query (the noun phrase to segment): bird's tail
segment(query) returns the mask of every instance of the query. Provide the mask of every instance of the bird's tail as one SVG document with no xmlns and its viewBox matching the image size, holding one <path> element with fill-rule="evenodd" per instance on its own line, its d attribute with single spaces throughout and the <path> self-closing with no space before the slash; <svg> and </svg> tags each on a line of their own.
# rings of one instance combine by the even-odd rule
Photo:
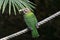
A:
<svg viewBox="0 0 60 40">
<path fill-rule="evenodd" d="M 36 28 L 33 30 L 32 31 L 32 37 L 35 38 L 39 37 L 39 34 Z"/>
</svg>

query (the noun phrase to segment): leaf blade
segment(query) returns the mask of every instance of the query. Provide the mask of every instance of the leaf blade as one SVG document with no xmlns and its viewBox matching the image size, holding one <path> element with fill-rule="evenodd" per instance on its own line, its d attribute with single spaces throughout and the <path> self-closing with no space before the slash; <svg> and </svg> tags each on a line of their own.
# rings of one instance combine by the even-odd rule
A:
<svg viewBox="0 0 60 40">
<path fill-rule="evenodd" d="M 11 0 L 9 0 L 9 16 L 11 13 Z"/>
<path fill-rule="evenodd" d="M 15 6 L 13 0 L 12 2 L 13 9 L 14 11 L 15 16 L 16 15 L 16 11 Z"/>
<path fill-rule="evenodd" d="M 4 13 L 4 11 L 8 2 L 8 0 L 5 0 L 3 6 L 2 13 Z"/>
</svg>

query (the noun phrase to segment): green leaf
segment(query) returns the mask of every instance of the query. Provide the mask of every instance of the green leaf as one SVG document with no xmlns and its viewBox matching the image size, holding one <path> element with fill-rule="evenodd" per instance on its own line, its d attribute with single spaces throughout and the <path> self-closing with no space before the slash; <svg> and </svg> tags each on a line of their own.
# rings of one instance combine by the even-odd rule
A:
<svg viewBox="0 0 60 40">
<path fill-rule="evenodd" d="M 35 4 L 30 1 L 27 2 L 30 3 L 32 5 L 36 6 L 36 4 Z"/>
<path fill-rule="evenodd" d="M 11 9 L 13 6 L 14 13 L 16 16 L 16 7 L 19 12 L 20 9 L 29 8 L 31 11 L 33 7 L 34 8 L 36 8 L 32 5 L 34 4 L 28 0 L 0 0 L 0 11 L 2 8 L 2 12 L 3 14 L 8 3 L 9 5 L 8 4 L 9 8 L 9 15 L 11 15 L 11 10 L 13 9 Z"/>
<path fill-rule="evenodd" d="M 15 5 L 18 11 L 20 10 L 18 9 L 20 9 L 16 3 L 15 4 Z"/>
<path fill-rule="evenodd" d="M 20 9 L 25 8 L 19 0 L 17 1 L 16 2 L 20 8 Z"/>
<path fill-rule="evenodd" d="M 19 9 L 19 7 L 15 1 L 13 0 L 15 2 L 13 2 L 19 12 L 20 7 Z"/>
<path fill-rule="evenodd" d="M 26 2 L 26 3 L 28 6 L 31 7 L 31 10 L 32 8 L 35 8 L 34 6 L 36 5 L 33 3 L 27 0 L 26 1 L 24 0 L 24 2 Z M 34 5 L 34 6 L 33 6 Z"/>
<path fill-rule="evenodd" d="M 4 13 L 6 5 L 7 5 L 8 1 L 9 0 L 5 0 L 3 6 L 2 14 L 3 13 Z"/>
<path fill-rule="evenodd" d="M 0 11 L 1 9 L 1 8 L 3 4 L 4 0 L 0 0 Z"/>
<path fill-rule="evenodd" d="M 32 8 L 27 4 L 30 4 L 25 1 L 25 0 L 23 1 L 19 1 L 27 8 L 28 8 L 33 11 Z"/>
<path fill-rule="evenodd" d="M 9 16 L 11 13 L 11 0 L 9 0 Z"/>
<path fill-rule="evenodd" d="M 16 16 L 16 11 L 15 6 L 13 0 L 12 2 L 14 13 Z"/>
</svg>

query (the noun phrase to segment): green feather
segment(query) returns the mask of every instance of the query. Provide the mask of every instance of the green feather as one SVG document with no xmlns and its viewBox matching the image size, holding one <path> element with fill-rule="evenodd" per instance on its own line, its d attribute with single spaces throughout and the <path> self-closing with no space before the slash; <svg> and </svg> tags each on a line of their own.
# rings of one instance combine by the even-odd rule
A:
<svg viewBox="0 0 60 40">
<path fill-rule="evenodd" d="M 39 37 L 39 34 L 36 28 L 37 20 L 35 16 L 32 12 L 27 12 L 24 16 L 25 21 L 28 27 L 32 29 L 31 33 L 32 31 L 32 37 L 35 37 L 33 38 Z"/>
</svg>

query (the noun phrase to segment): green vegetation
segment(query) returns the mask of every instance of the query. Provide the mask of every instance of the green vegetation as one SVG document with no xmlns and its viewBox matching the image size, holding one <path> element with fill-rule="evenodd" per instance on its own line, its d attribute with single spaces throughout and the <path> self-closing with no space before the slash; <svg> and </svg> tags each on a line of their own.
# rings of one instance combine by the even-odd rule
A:
<svg viewBox="0 0 60 40">
<path fill-rule="evenodd" d="M 36 8 L 33 6 L 34 4 L 28 0 L 0 0 L 0 11 L 2 8 L 2 12 L 3 14 L 8 3 L 9 7 L 9 16 L 11 13 L 12 8 L 11 10 L 12 7 L 14 11 L 15 16 L 16 14 L 16 9 L 19 10 L 23 8 L 27 8 L 26 7 L 32 10 L 32 8 Z"/>
</svg>

